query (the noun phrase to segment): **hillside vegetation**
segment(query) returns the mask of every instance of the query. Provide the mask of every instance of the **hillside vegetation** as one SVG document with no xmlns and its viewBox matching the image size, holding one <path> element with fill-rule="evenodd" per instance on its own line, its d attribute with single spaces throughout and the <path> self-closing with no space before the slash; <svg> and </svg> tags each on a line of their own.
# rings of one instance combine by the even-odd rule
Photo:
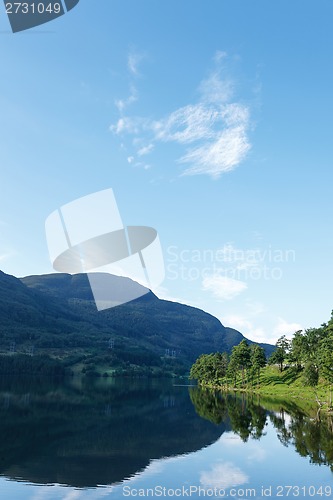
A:
<svg viewBox="0 0 333 500">
<path fill-rule="evenodd" d="M 276 343 L 275 350 L 267 360 L 263 349 L 258 345 L 249 346 L 245 339 L 233 348 L 230 356 L 226 352 L 201 355 L 192 366 L 190 373 L 190 378 L 198 380 L 200 385 L 230 389 L 259 392 L 263 394 L 294 397 L 312 400 L 316 400 L 320 407 L 332 408 L 333 362 L 333 311 L 330 320 L 319 327 L 296 332 L 290 340 L 283 336 Z"/>
<path fill-rule="evenodd" d="M 215 351 L 231 352 L 231 348 L 245 337 L 239 332 L 224 327 L 218 319 L 199 309 L 181 304 L 158 299 L 153 293 L 145 289 L 146 294 L 139 298 L 128 303 L 99 312 L 96 307 L 87 276 L 83 274 L 72 275 L 64 274 L 54 274 L 28 277 L 20 279 L 0 272 L 0 354 L 13 355 L 17 353 L 34 355 L 46 354 L 61 361 L 64 365 L 77 372 L 89 375 L 107 375 L 164 376 L 168 374 L 187 375 L 191 365 L 200 354 Z M 128 288 L 141 286 L 129 279 L 111 276 L 113 290 L 116 295 Z M 265 346 L 268 353 L 273 346 Z"/>
</svg>

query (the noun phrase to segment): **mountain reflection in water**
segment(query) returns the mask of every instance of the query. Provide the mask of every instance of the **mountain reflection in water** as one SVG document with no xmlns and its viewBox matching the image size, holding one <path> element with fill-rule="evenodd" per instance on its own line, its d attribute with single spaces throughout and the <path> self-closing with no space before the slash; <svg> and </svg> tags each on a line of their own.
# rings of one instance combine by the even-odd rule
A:
<svg viewBox="0 0 333 500">
<path fill-rule="evenodd" d="M 200 418 L 196 413 L 190 400 L 187 387 L 174 387 L 171 380 L 74 379 L 65 384 L 42 380 L 17 379 L 0 380 L 0 432 L 2 437 L 0 448 L 0 474 L 8 478 L 42 484 L 56 483 L 80 487 L 111 484 L 125 479 L 142 470 L 154 459 L 193 452 L 216 441 L 225 429 L 224 424 L 217 426 Z"/>
<path fill-rule="evenodd" d="M 204 449 L 217 442 L 223 433 L 233 431 L 243 443 L 264 441 L 268 427 L 272 425 L 281 444 L 294 450 L 302 457 L 309 457 L 309 462 L 333 466 L 332 417 L 315 415 L 311 419 L 292 401 L 279 402 L 251 396 L 219 393 L 194 387 L 175 386 L 173 380 L 104 379 L 74 379 L 64 382 L 13 378 L 0 380 L 0 432 L 2 437 L 0 452 L 0 474 L 8 479 L 39 484 L 58 484 L 82 488 L 118 484 L 127 479 L 141 474 L 153 460 L 189 454 Z"/>
</svg>

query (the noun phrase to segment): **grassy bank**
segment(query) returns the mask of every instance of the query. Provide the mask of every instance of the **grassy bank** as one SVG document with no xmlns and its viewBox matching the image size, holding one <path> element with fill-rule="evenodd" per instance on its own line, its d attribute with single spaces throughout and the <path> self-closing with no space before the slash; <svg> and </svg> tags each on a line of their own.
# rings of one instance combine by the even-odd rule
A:
<svg viewBox="0 0 333 500">
<path fill-rule="evenodd" d="M 286 400 L 295 400 L 302 406 L 307 406 L 312 407 L 316 405 L 326 411 L 331 411 L 330 404 L 330 386 L 321 379 L 316 387 L 311 387 L 304 384 L 303 370 L 297 370 L 293 367 L 287 368 L 280 372 L 278 368 L 274 366 L 268 366 L 261 370 L 259 381 L 247 383 L 243 386 L 241 380 L 238 380 L 236 386 L 220 384 L 215 385 L 209 384 L 201 384 L 203 385 L 225 390 L 225 389 L 257 394 L 269 399 L 285 401 Z"/>
</svg>

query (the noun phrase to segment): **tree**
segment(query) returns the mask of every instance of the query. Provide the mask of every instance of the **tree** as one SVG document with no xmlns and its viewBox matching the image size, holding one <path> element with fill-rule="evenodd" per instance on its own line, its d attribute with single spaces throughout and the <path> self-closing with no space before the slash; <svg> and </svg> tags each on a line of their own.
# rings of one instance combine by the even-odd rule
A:
<svg viewBox="0 0 333 500">
<path fill-rule="evenodd" d="M 260 373 L 261 369 L 266 365 L 266 359 L 265 352 L 263 348 L 257 344 L 253 344 L 252 346 L 251 344 L 251 354 L 250 358 L 251 364 L 251 370 L 253 374 L 253 375 L 257 375 L 257 381 L 259 385 Z"/>
<path fill-rule="evenodd" d="M 245 375 L 245 370 L 248 369 L 251 363 L 251 354 L 249 346 L 246 340 L 244 339 L 236 346 L 232 347 L 232 353 L 230 359 L 230 363 L 233 363 L 234 366 L 241 370 L 242 376 L 242 384 L 244 387 Z"/>
<path fill-rule="evenodd" d="M 236 359 L 231 356 L 228 366 L 227 371 L 227 377 L 232 380 L 234 388 L 235 386 L 236 388 L 237 382 L 238 367 L 236 363 Z"/>
<path fill-rule="evenodd" d="M 328 333 L 327 337 L 323 338 L 320 344 L 318 351 L 319 364 L 320 368 L 319 368 L 322 375 L 330 384 L 330 407 L 332 407 L 332 395 L 333 373 L 333 332 L 329 328 L 327 333 Z"/>
<path fill-rule="evenodd" d="M 293 363 L 295 363 L 298 369 L 299 370 L 300 370 L 305 359 L 304 360 L 305 350 L 305 343 L 304 341 L 305 339 L 302 333 L 302 330 L 298 330 L 300 331 L 296 331 L 292 339 L 290 346 L 289 360 Z"/>
<path fill-rule="evenodd" d="M 318 328 L 312 328 L 305 330 L 303 335 L 302 348 L 302 356 L 304 362 L 310 362 L 319 368 L 318 350 L 321 342 L 325 335 L 325 331 L 326 325 L 322 325 L 322 327 Z"/>
<path fill-rule="evenodd" d="M 290 346 L 290 342 L 286 337 L 285 335 L 284 335 L 280 337 L 276 343 L 276 349 L 272 354 L 269 359 L 269 363 L 272 364 L 278 364 L 281 372 L 283 371 L 283 364 L 287 356 Z"/>
<path fill-rule="evenodd" d="M 192 366 L 190 372 L 190 378 L 198 380 L 199 383 L 206 383 L 215 384 L 220 383 L 225 376 L 227 371 L 228 357 L 226 353 L 212 353 L 210 354 L 204 354 L 200 356 Z"/>
<path fill-rule="evenodd" d="M 285 359 L 285 354 L 282 348 L 277 347 L 275 351 L 272 354 L 269 359 L 269 364 L 278 364 L 281 373 L 283 370 L 283 363 Z"/>
<path fill-rule="evenodd" d="M 319 377 L 319 374 L 317 366 L 310 362 L 307 362 L 304 369 L 304 380 L 306 385 L 313 387 L 317 386 Z"/>
</svg>

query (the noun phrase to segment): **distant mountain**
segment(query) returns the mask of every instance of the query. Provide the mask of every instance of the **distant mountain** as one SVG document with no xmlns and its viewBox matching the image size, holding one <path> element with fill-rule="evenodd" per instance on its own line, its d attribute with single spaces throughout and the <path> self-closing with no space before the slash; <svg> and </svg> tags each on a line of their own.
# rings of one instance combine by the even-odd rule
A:
<svg viewBox="0 0 333 500">
<path fill-rule="evenodd" d="M 229 327 L 225 327 L 226 333 L 225 338 L 225 342 L 226 346 L 228 346 L 226 350 L 227 352 L 231 352 L 232 347 L 235 345 L 239 344 L 245 337 L 238 331 L 234 329 Z M 259 345 L 265 350 L 266 356 L 270 356 L 275 349 L 275 346 L 265 343 L 260 343 Z M 248 339 L 246 339 L 250 345 L 251 344 L 255 342 Z"/>
<path fill-rule="evenodd" d="M 96 365 L 107 373 L 114 366 L 125 371 L 137 366 L 156 367 L 158 373 L 162 373 L 165 369 L 185 372 L 200 354 L 218 351 L 231 351 L 232 346 L 238 344 L 244 337 L 240 332 L 223 326 L 218 319 L 199 309 L 174 302 L 159 299 L 150 291 L 141 297 L 128 303 L 98 312 L 96 308 L 87 275 L 83 274 L 71 275 L 58 273 L 38 276 L 30 276 L 20 279 L 0 272 L 0 352 L 28 352 L 32 348 L 37 352 L 44 352 L 60 357 L 85 370 L 95 371 Z M 108 275 L 110 288 L 114 290 L 114 301 L 118 302 L 125 290 L 141 286 L 129 279 Z M 273 346 L 265 345 L 267 355 L 273 351 Z"/>
</svg>

